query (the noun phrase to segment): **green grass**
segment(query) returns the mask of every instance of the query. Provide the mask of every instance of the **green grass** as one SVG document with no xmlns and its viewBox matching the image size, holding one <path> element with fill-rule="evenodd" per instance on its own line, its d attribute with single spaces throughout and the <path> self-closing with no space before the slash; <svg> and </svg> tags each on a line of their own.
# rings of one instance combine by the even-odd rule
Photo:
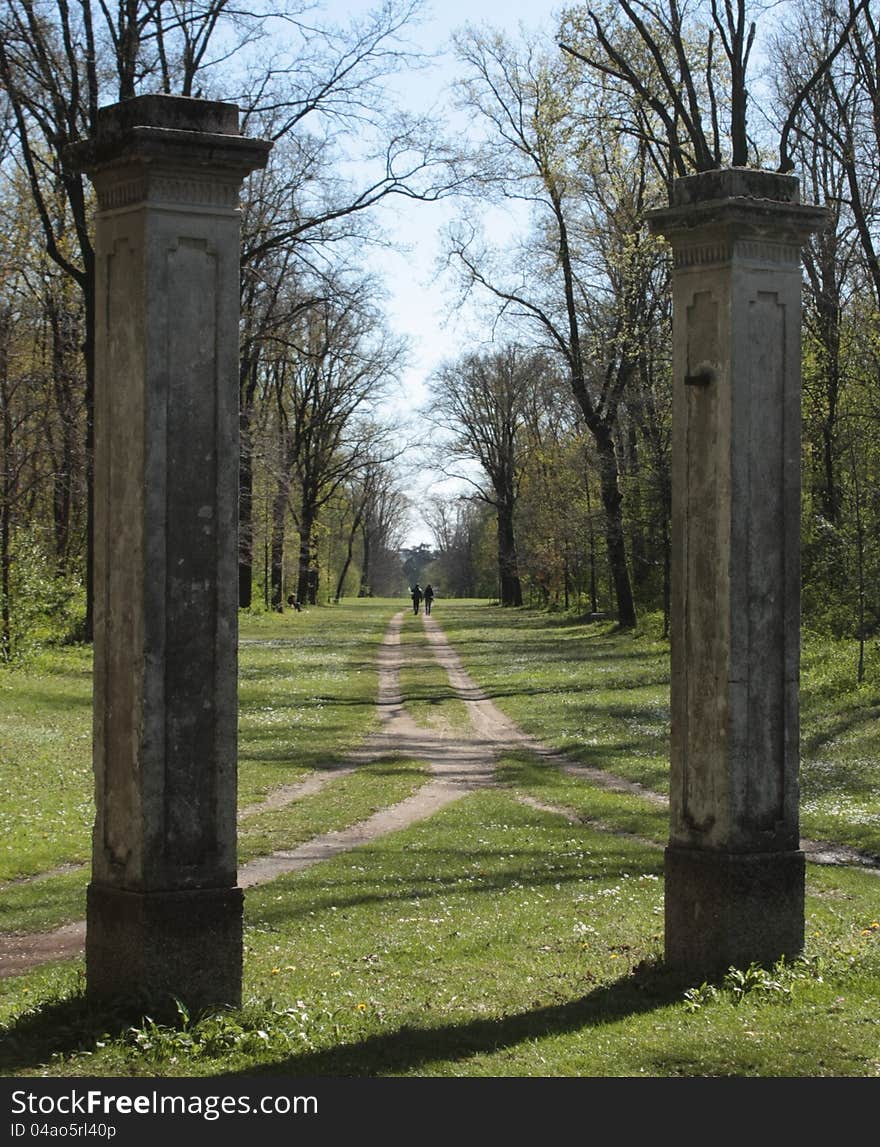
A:
<svg viewBox="0 0 880 1147">
<path fill-rule="evenodd" d="M 660 634 L 659 618 L 649 617 L 633 632 L 619 632 L 608 622 L 586 624 L 575 619 L 528 610 L 504 610 L 477 602 L 444 602 L 443 627 L 471 674 L 500 708 L 525 729 L 578 762 L 618 775 L 662 794 L 668 794 L 669 760 L 669 646 Z M 802 760 L 800 774 L 802 835 L 808 839 L 836 841 L 880 856 L 880 645 L 871 646 L 866 684 L 856 684 L 854 644 L 804 634 L 801 691 Z"/>
<path fill-rule="evenodd" d="M 295 874 L 247 890 L 243 1009 L 168 1023 L 86 1008 L 80 959 L 0 980 L 0 1069 L 9 1076 L 215 1076 L 227 1073 L 288 1076 L 582 1076 L 880 1076 L 880 876 L 860 870 L 807 865 L 806 944 L 803 959 L 771 969 L 739 969 L 713 984 L 686 983 L 663 971 L 663 850 L 668 828 L 666 809 L 641 796 L 607 791 L 519 750 L 498 761 L 497 788 L 468 795 L 423 822 Z M 652 620 L 634 634 L 520 610 L 444 601 L 440 622 L 477 682 L 522 726 L 582 762 L 665 792 L 668 772 L 668 650 Z M 342 763 L 348 750 L 375 727 L 375 644 L 399 603 L 373 602 L 242 624 L 242 805 L 250 804 L 276 786 Z M 874 685 L 854 686 L 848 649 L 809 637 L 803 643 L 804 834 L 879 850 L 877 771 L 878 698 Z M 414 790 L 427 776 L 419 762 L 384 759 L 332 779 L 315 795 L 241 823 L 242 858 L 258 855 L 359 819 Z M 0 682 L 2 712 L 29 711 L 32 745 L 64 771 L 65 757 L 48 733 L 71 708 L 88 724 L 88 682 L 73 650 L 64 671 L 35 667 Z M 404 623 L 403 650 L 415 660 L 403 676 L 405 701 L 424 722 L 458 720 L 459 705 L 429 659 L 419 618 Z M 30 928 L 58 915 L 57 905 L 81 893 L 84 871 L 4 888 L 3 904 Z M 521 804 L 526 795 L 570 816 Z M 54 864 L 68 858 L 69 845 L 50 851 Z M 28 756 L 7 736 L 15 761 Z"/>
<path fill-rule="evenodd" d="M 71 863 L 89 865 L 94 804 L 91 756 L 91 652 L 88 648 L 38 651 L 26 665 L 0 671 L 0 885 L 0 931 L 47 929 L 83 917 L 88 870 L 25 884 L 5 883 Z M 377 599 L 352 602 L 344 609 L 311 609 L 298 614 L 242 616 L 240 622 L 239 685 L 239 808 L 254 804 L 274 788 L 300 779 L 315 771 L 334 770 L 378 723 L 376 647 L 397 604 Z M 321 793 L 313 826 L 329 823 L 326 810 L 334 797 Z M 331 819 L 334 826 L 346 819 L 337 806 Z M 371 802 L 352 803 L 353 818 Z M 281 826 L 297 814 L 291 811 L 279 816 Z M 267 829 L 267 840 L 280 837 L 281 830 Z"/>
<path fill-rule="evenodd" d="M 667 807 L 639 796 L 605 789 L 589 784 L 535 758 L 533 754 L 524 751 L 516 754 L 507 754 L 498 762 L 497 782 L 514 792 L 570 812 L 584 823 L 597 825 L 614 832 L 635 835 L 664 846 L 669 836 L 669 816 Z"/>
<path fill-rule="evenodd" d="M 874 642 L 868 649 L 866 681 L 861 685 L 856 685 L 856 654 L 853 642 L 835 642 L 806 633 L 803 640 L 801 708 L 802 742 L 801 779 L 801 823 L 804 834 L 819 840 L 841 841 L 880 855 L 880 649 L 880 643 Z"/>
<path fill-rule="evenodd" d="M 608 623 L 580 623 L 564 617 L 527 610 L 509 610 L 472 603 L 444 602 L 442 625 L 469 672 L 498 706 L 528 731 L 579 762 L 611 772 L 662 793 L 668 792 L 668 740 L 669 706 L 668 642 L 663 641 L 653 626 L 632 633 L 618 632 Z"/>
<path fill-rule="evenodd" d="M 877 882 L 862 874 L 809 867 L 806 958 L 782 969 L 753 970 L 719 985 L 684 984 L 665 977 L 657 961 L 662 949 L 662 854 L 659 849 L 521 806 L 506 792 L 475 793 L 422 823 L 316 867 L 250 890 L 246 899 L 245 1008 L 240 1012 L 167 1026 L 142 1021 L 129 1024 L 83 1012 L 79 969 L 41 969 L 25 980 L 0 982 L 0 1010 L 12 1029 L 0 1062 L 5 1074 L 195 1076 L 239 1071 L 297 1076 L 752 1076 L 877 1075 L 880 1071 L 876 994 L 880 978 L 880 925 L 876 922 Z"/>
<path fill-rule="evenodd" d="M 91 648 L 49 649 L 36 654 L 27 668 L 0 669 L 0 883 L 22 875 L 38 873 L 67 862 L 84 862 L 89 856 L 93 809 L 91 678 Z"/>
<path fill-rule="evenodd" d="M 90 876 L 90 865 L 84 862 L 75 870 L 36 881 L 24 881 L 7 884 L 0 888 L 0 932 L 29 932 L 48 931 L 62 924 L 83 918 L 85 912 L 86 890 Z"/>
<path fill-rule="evenodd" d="M 376 725 L 377 672 L 376 649 L 396 605 L 383 599 L 357 599 L 341 608 L 310 608 L 301 613 L 267 614 L 243 618 L 240 625 L 239 682 L 239 804 L 245 805 L 261 798 L 273 788 L 300 778 L 315 770 L 338 766 Z"/>
</svg>

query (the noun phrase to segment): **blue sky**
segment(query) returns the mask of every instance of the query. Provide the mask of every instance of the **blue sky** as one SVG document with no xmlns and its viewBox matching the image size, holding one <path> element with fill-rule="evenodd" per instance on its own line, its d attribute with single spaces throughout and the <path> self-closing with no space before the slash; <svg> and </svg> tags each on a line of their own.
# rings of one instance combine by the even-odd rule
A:
<svg viewBox="0 0 880 1147">
<path fill-rule="evenodd" d="M 487 332 L 464 314 L 454 319 L 448 315 L 448 296 L 440 283 L 432 282 L 442 231 L 454 211 L 453 204 L 418 204 L 396 197 L 378 213 L 385 232 L 398 240 L 396 249 L 370 255 L 370 264 L 383 281 L 388 295 L 386 311 L 391 329 L 407 338 L 410 349 L 410 364 L 403 377 L 400 395 L 392 405 L 403 418 L 426 397 L 425 382 L 443 359 L 465 351 Z M 426 54 L 436 54 L 434 61 L 421 70 L 394 77 L 392 86 L 407 109 L 426 111 L 444 102 L 444 91 L 456 74 L 456 64 L 447 46 L 452 33 L 466 24 L 485 25 L 515 33 L 521 24 L 528 29 L 552 28 L 554 14 L 563 4 L 524 0 L 431 0 L 423 5 L 421 20 L 413 25 L 407 38 Z M 317 7 L 335 23 L 344 24 L 375 9 L 377 5 L 366 0 L 330 0 Z M 416 481 L 415 498 L 451 488 L 437 475 L 426 471 Z M 415 513 L 409 543 L 431 542 L 431 535 Z M 496 231 L 507 224 L 497 216 L 489 222 Z"/>
<path fill-rule="evenodd" d="M 414 362 L 408 376 L 407 392 L 412 394 L 418 391 L 426 374 L 465 337 L 458 326 L 443 327 L 447 300 L 439 285 L 431 283 L 436 258 L 440 252 L 440 232 L 455 210 L 452 204 L 418 204 L 396 197 L 379 213 L 386 231 L 398 237 L 400 250 L 378 256 L 374 263 L 384 277 L 390 294 L 388 311 L 395 328 L 411 338 Z M 486 24 L 515 32 L 520 22 L 529 27 L 551 26 L 552 14 L 560 5 L 524 0 L 446 0 L 425 4 L 423 23 L 413 28 L 412 38 L 427 52 L 440 52 L 436 62 L 418 72 L 394 78 L 405 107 L 425 109 L 443 101 L 445 88 L 456 75 L 456 64 L 450 52 L 441 50 L 455 30 L 467 23 Z M 368 11 L 375 6 L 362 0 L 357 3 L 335 2 L 326 5 L 327 12 L 339 18 Z M 504 226 L 504 220 L 496 220 L 496 226 Z"/>
<path fill-rule="evenodd" d="M 395 242 L 392 249 L 370 253 L 368 265 L 380 278 L 387 293 L 386 311 L 390 328 L 406 338 L 411 357 L 396 396 L 389 405 L 389 415 L 405 422 L 428 395 L 426 385 L 432 372 L 444 359 L 457 357 L 488 336 L 488 331 L 469 314 L 449 315 L 449 296 L 441 283 L 433 281 L 443 229 L 455 213 L 453 203 L 416 203 L 395 195 L 378 213 L 382 228 Z M 444 102 L 445 89 L 457 75 L 457 65 L 448 47 L 452 34 L 466 24 L 485 25 L 514 34 L 522 27 L 529 30 L 551 29 L 562 3 L 528 0 L 427 0 L 406 38 L 419 50 L 434 59 L 424 68 L 393 77 L 390 85 L 403 108 L 428 112 Z M 432 493 L 452 494 L 465 488 L 422 466 L 415 457 L 416 469 L 407 490 L 416 503 L 406 544 L 432 543 L 431 534 L 419 515 L 418 503 Z M 331 22 L 343 25 L 376 9 L 377 2 L 326 0 L 317 4 L 317 14 L 325 14 Z M 496 237 L 513 224 L 496 212 L 484 226 Z"/>
</svg>

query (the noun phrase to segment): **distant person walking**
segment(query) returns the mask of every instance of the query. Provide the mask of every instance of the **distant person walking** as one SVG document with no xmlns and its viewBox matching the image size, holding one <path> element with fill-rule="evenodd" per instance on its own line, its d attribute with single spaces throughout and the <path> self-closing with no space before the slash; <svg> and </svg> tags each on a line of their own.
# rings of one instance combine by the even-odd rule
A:
<svg viewBox="0 0 880 1147">
<path fill-rule="evenodd" d="M 429 582 L 426 586 L 423 592 L 425 612 L 426 615 L 430 615 L 434 596 L 434 591 L 432 586 Z"/>
<path fill-rule="evenodd" d="M 423 592 L 417 582 L 412 588 L 411 592 L 411 596 L 413 604 L 413 610 L 414 614 L 418 614 L 420 605 L 423 597 Z"/>
</svg>

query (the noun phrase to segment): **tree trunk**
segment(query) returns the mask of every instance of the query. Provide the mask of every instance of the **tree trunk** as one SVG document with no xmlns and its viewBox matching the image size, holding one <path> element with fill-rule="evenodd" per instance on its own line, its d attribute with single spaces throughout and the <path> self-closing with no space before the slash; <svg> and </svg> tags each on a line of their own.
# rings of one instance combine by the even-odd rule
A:
<svg viewBox="0 0 880 1147">
<path fill-rule="evenodd" d="M 840 497 L 836 476 L 838 406 L 840 395 L 840 306 L 822 299 L 819 308 L 819 320 L 826 402 L 826 408 L 822 422 L 822 446 L 823 476 L 821 499 L 824 517 L 832 524 L 838 524 L 840 517 Z"/>
<path fill-rule="evenodd" d="M 288 485 L 286 479 L 283 475 L 279 480 L 273 503 L 271 544 L 270 553 L 271 608 L 278 612 L 283 612 L 283 566 L 285 533 L 288 499 Z"/>
<path fill-rule="evenodd" d="M 590 398 L 586 385 L 570 252 L 566 226 L 560 198 L 554 195 L 553 200 L 559 231 L 559 251 L 564 280 L 566 308 L 568 318 L 571 378 L 573 392 L 595 441 L 599 463 L 601 496 L 606 520 L 606 542 L 608 550 L 610 570 L 616 596 L 619 625 L 627 627 L 635 626 L 635 608 L 626 558 L 618 464 L 612 435 L 607 425 L 600 417 Z"/>
<path fill-rule="evenodd" d="M 634 423 L 628 428 L 626 456 L 627 460 L 626 473 L 629 510 L 628 517 L 630 525 L 630 547 L 634 591 L 643 603 L 647 598 L 650 584 L 650 568 L 649 549 L 646 533 L 645 510 L 641 461 L 636 428 Z"/>
<path fill-rule="evenodd" d="M 369 530 L 365 528 L 362 532 L 363 548 L 363 558 L 359 589 L 358 594 L 359 597 L 368 597 L 372 596 L 370 585 L 371 536 Z"/>
<path fill-rule="evenodd" d="M 506 504 L 500 504 L 497 511 L 498 521 L 498 557 L 500 588 L 500 602 L 502 606 L 522 606 L 522 593 L 518 569 L 513 522 L 512 506 Z"/>
<path fill-rule="evenodd" d="M 84 296 L 85 322 L 84 348 L 85 370 L 85 456 L 86 490 L 86 606 L 83 637 L 86 642 L 92 642 L 94 634 L 94 426 L 94 392 L 96 353 L 95 329 L 96 315 L 95 290 L 95 262 L 93 253 L 90 249 L 84 252 L 85 276 Z"/>
<path fill-rule="evenodd" d="M 12 645 L 10 595 L 11 556 L 10 551 L 10 514 L 7 500 L 4 495 L 3 503 L 0 507 L 0 662 L 7 662 L 11 659 Z"/>
<path fill-rule="evenodd" d="M 312 605 L 316 604 L 316 593 L 311 576 L 312 540 L 314 521 L 310 506 L 304 506 L 300 518 L 300 538 L 298 576 L 297 597 L 301 602 L 307 602 Z"/>
<path fill-rule="evenodd" d="M 11 465 L 5 464 L 2 473 L 3 482 L 0 491 L 0 662 L 9 662 L 12 652 L 10 589 L 11 559 L 10 549 L 11 536 L 11 515 L 10 506 L 12 491 Z M 8 397 L 0 390 L 3 417 L 2 426 L 2 451 L 0 455 L 6 464 L 9 457 L 12 443 L 12 428 Z M 0 380 L 5 392 L 5 355 L 2 367 L 3 376 Z"/>
<path fill-rule="evenodd" d="M 52 503 L 55 563 L 58 575 L 67 573 L 73 511 L 73 477 L 75 468 L 77 431 L 75 405 L 69 375 L 65 368 L 65 353 L 67 349 L 63 334 L 62 317 L 56 302 L 51 296 L 46 300 L 52 334 L 52 375 L 55 404 L 61 426 L 60 456 L 53 460 L 54 469 Z"/>
<path fill-rule="evenodd" d="M 671 610 L 671 507 L 672 503 L 671 486 L 671 474 L 665 458 L 662 463 L 661 482 L 661 491 L 663 512 L 662 517 L 663 579 L 662 595 L 663 609 L 663 637 L 668 638 L 670 630 Z"/>
<path fill-rule="evenodd" d="M 250 607 L 252 602 L 253 562 L 253 471 L 251 449 L 250 414 L 242 410 L 240 417 L 239 507 L 239 547 L 238 570 L 239 588 L 238 599 L 240 608 L 246 609 Z"/>
<path fill-rule="evenodd" d="M 596 542 L 592 511 L 589 474 L 585 475 L 586 506 L 587 512 L 589 568 L 589 584 L 590 612 L 594 614 L 598 612 L 598 594 L 597 571 Z"/>
<path fill-rule="evenodd" d="M 354 539 L 357 528 L 356 521 L 349 534 L 346 555 L 337 583 L 335 598 L 337 602 L 341 600 L 346 576 L 353 560 L 353 551 Z"/>
<path fill-rule="evenodd" d="M 239 608 L 249 608 L 252 602 L 253 568 L 253 539 L 254 535 L 253 520 L 253 415 L 258 365 L 252 355 L 240 371 L 239 458 Z"/>
<path fill-rule="evenodd" d="M 606 432 L 596 435 L 597 454 L 599 467 L 601 496 L 605 518 L 605 529 L 610 571 L 616 597 L 618 622 L 622 627 L 634 627 L 636 623 L 636 614 L 626 556 L 622 510 L 622 496 L 620 491 L 617 458 L 612 436 Z"/>
</svg>

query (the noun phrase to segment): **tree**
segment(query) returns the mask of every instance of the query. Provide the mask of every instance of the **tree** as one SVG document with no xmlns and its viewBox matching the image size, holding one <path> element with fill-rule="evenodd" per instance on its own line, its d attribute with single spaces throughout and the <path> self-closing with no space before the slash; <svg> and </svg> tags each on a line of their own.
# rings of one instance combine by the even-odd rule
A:
<svg viewBox="0 0 880 1147">
<path fill-rule="evenodd" d="M 414 547 L 401 550 L 402 566 L 407 585 L 411 586 L 424 580 L 424 572 L 426 568 L 434 559 L 434 554 L 430 546 L 425 543 L 420 543 Z"/>
<path fill-rule="evenodd" d="M 610 0 L 596 10 L 572 7 L 563 18 L 559 47 L 632 99 L 633 119 L 621 125 L 653 148 L 660 148 L 668 158 L 668 183 L 671 191 L 672 177 L 729 166 L 745 166 L 760 161 L 761 148 L 751 136 L 748 124 L 750 103 L 748 73 L 757 32 L 757 18 L 776 5 L 757 0 L 701 0 L 691 5 L 685 0 Z M 850 14 L 833 46 L 790 96 L 786 119 L 779 134 L 780 171 L 791 170 L 787 144 L 792 121 L 804 101 L 843 47 L 861 10 L 867 8 L 868 1 L 850 2 Z"/>
<path fill-rule="evenodd" d="M 319 512 L 348 482 L 374 463 L 382 451 L 384 433 L 368 416 L 393 378 L 401 360 L 402 346 L 385 334 L 376 312 L 366 301 L 370 285 L 363 284 L 337 301 L 312 305 L 301 315 L 292 342 L 279 348 L 269 368 L 269 384 L 276 413 L 277 449 L 277 484 L 273 514 L 272 569 L 272 601 L 275 608 L 282 608 L 283 561 L 286 514 L 291 512 L 299 534 L 299 559 L 296 594 L 299 600 L 315 602 L 317 591 L 317 566 L 315 558 L 315 529 Z"/>
<path fill-rule="evenodd" d="M 501 605 L 522 605 L 522 591 L 518 566 L 514 522 L 523 464 L 523 430 L 530 391 L 539 385 L 548 368 L 545 357 L 510 344 L 497 351 L 470 355 L 441 367 L 434 378 L 433 394 L 427 413 L 433 423 L 451 434 L 449 445 L 442 448 L 452 459 L 477 463 L 483 477 L 469 479 L 479 499 L 493 507 L 497 518 L 498 569 Z"/>
<path fill-rule="evenodd" d="M 406 499 L 397 487 L 396 478 L 391 468 L 391 457 L 378 457 L 367 460 L 346 486 L 351 516 L 346 555 L 337 583 L 336 600 L 340 599 L 344 582 L 353 559 L 355 540 L 360 537 L 362 545 L 361 572 L 358 597 L 372 596 L 372 579 L 385 556 L 401 547 L 406 515 Z"/>
<path fill-rule="evenodd" d="M 796 159 L 807 162 L 814 181 L 818 163 L 833 174 L 833 183 L 827 188 L 832 207 L 844 210 L 844 217 L 854 228 L 861 246 L 870 289 L 880 307 L 880 250 L 877 245 L 877 224 L 880 211 L 880 60 L 877 47 L 880 36 L 870 5 L 851 3 L 847 6 L 825 5 L 804 11 L 793 29 L 778 36 L 776 45 L 783 67 L 777 82 L 777 103 L 792 106 L 783 128 L 782 161 L 790 168 Z"/>
<path fill-rule="evenodd" d="M 561 49 L 613 82 L 621 83 L 637 97 L 637 136 L 654 144 L 660 142 L 651 120 L 658 122 L 674 176 L 721 167 L 727 136 L 732 166 L 745 166 L 749 163 L 748 106 L 747 71 L 757 27 L 749 17 L 747 0 L 709 0 L 704 43 L 686 1 L 615 0 L 596 11 L 572 9 L 564 22 Z M 718 111 L 724 102 L 729 110 L 726 133 Z"/>
<path fill-rule="evenodd" d="M 774 149 L 770 130 L 756 140 L 749 125 L 751 101 L 748 77 L 760 18 L 776 5 L 737 0 L 710 0 L 689 4 L 674 0 L 611 0 L 597 9 L 572 8 L 563 16 L 560 46 L 567 57 L 583 65 L 584 84 L 611 98 L 616 129 L 643 144 L 657 171 L 664 172 L 670 196 L 674 177 L 730 165 L 760 164 Z M 807 160 L 816 198 L 840 194 L 841 176 L 847 169 L 854 217 L 859 219 L 859 194 L 851 132 L 839 130 L 853 101 L 862 108 L 861 123 L 864 130 L 877 60 L 861 54 L 862 97 L 853 95 L 861 85 L 849 83 L 843 96 L 836 86 L 839 73 L 855 78 L 855 70 L 844 65 L 876 38 L 868 3 L 851 0 L 846 4 L 821 6 L 803 16 L 795 5 L 794 35 L 780 36 L 783 82 L 777 85 L 778 171 L 791 172 L 795 156 Z M 818 377 L 806 375 L 807 392 L 822 396 L 823 416 L 824 502 L 831 513 L 839 497 L 835 475 L 835 440 L 840 387 L 840 275 L 849 242 L 837 227 L 832 235 L 819 237 L 808 251 L 805 261 L 815 306 L 812 312 L 814 343 L 823 366 Z M 664 444 L 655 440 L 653 449 L 663 502 L 668 500 L 668 476 L 662 463 Z M 807 125 L 820 109 L 825 124 L 826 140 Z M 837 129 L 840 146 L 836 172 L 827 146 Z M 648 443 L 655 420 L 641 419 Z M 876 164 L 867 186 L 876 185 Z"/>
<path fill-rule="evenodd" d="M 564 364 L 572 392 L 595 445 L 607 551 L 620 625 L 633 626 L 636 614 L 626 546 L 616 430 L 622 401 L 639 368 L 639 334 L 650 319 L 655 266 L 661 261 L 659 244 L 648 236 L 643 221 L 644 209 L 654 201 L 647 147 L 625 148 L 618 137 L 597 140 L 594 127 L 602 119 L 601 108 L 578 102 L 592 98 L 573 69 L 556 55 L 550 57 L 528 43 L 518 52 L 504 37 L 470 33 L 459 41 L 459 53 L 471 70 L 462 87 L 464 105 L 478 112 L 487 126 L 487 137 L 476 152 L 473 164 L 484 172 L 481 183 L 503 201 L 526 201 L 532 213 L 532 227 L 516 261 L 506 251 L 503 262 L 493 259 L 472 228 L 460 226 L 449 241 L 450 258 L 460 268 L 467 289 L 478 287 L 495 299 L 505 320 L 528 330 L 535 341 Z"/>
<path fill-rule="evenodd" d="M 490 505 L 460 495 L 452 498 L 433 497 L 424 506 L 424 518 L 434 537 L 435 547 L 426 570 L 435 589 L 447 597 L 468 598 L 478 596 L 493 596 L 497 582 L 497 541 L 490 567 L 483 559 L 489 548 L 488 538 L 493 515 Z"/>
<path fill-rule="evenodd" d="M 565 607 L 569 606 L 571 592 L 579 589 L 583 560 L 587 548 L 588 518 L 585 486 L 589 479 L 584 430 L 577 406 L 565 379 L 552 369 L 536 379 L 527 397 L 523 434 L 527 444 L 517 508 L 517 532 L 524 586 L 531 593 L 536 589 L 543 604 L 562 599 Z"/>
<path fill-rule="evenodd" d="M 880 296 L 876 241 L 880 204 L 878 110 L 877 29 L 871 9 L 850 3 L 806 6 L 777 37 L 777 105 L 781 110 L 792 104 L 792 92 L 803 91 L 795 112 L 785 120 L 785 153 L 790 163 L 796 163 L 811 199 L 828 204 L 829 226 L 804 246 L 804 494 L 803 541 L 804 614 L 808 624 L 858 638 L 860 645 L 858 677 L 864 672 L 863 643 L 877 623 L 865 588 L 876 568 L 873 545 L 875 504 L 866 492 L 876 487 L 876 426 L 871 397 L 876 391 Z M 807 89 L 804 77 L 816 76 Z"/>
<path fill-rule="evenodd" d="M 241 98 L 244 128 L 275 143 L 268 167 L 250 177 L 245 186 L 242 215 L 242 322 L 240 387 L 241 427 L 239 605 L 250 604 L 253 559 L 251 510 L 253 485 L 251 454 L 261 356 L 296 323 L 300 310 L 334 299 L 342 268 L 356 266 L 366 246 L 380 241 L 371 210 L 391 195 L 430 201 L 442 197 L 456 181 L 447 166 L 447 153 L 435 127 L 403 113 L 391 103 L 381 81 L 414 59 L 401 37 L 420 9 L 421 0 L 391 0 L 345 30 L 300 26 L 299 48 L 267 70 L 257 67 Z M 341 177 L 336 165 L 342 140 L 358 147 L 361 175 L 358 183 Z M 293 277 L 299 288 L 295 296 L 280 289 Z"/>
<path fill-rule="evenodd" d="M 95 9 L 89 0 L 47 2 L 39 6 L 31 0 L 9 0 L 0 19 L 0 80 L 12 112 L 18 159 L 27 177 L 48 255 L 81 291 L 85 313 L 84 357 L 85 441 L 88 504 L 91 500 L 93 429 L 94 331 L 94 253 L 91 235 L 91 199 L 85 178 L 72 159 L 71 146 L 94 134 L 100 101 L 129 98 L 139 90 L 179 91 L 190 95 L 197 70 L 210 66 L 206 48 L 229 7 L 228 0 L 191 4 L 180 1 L 130 0 L 115 7 L 102 3 Z M 91 637 L 91 528 L 86 530 L 86 636 Z M 238 28 L 249 26 L 244 38 L 248 40 L 260 18 L 237 13 L 231 22 Z M 74 246 L 65 241 L 69 232 L 76 236 Z M 58 207 L 59 190 L 64 202 Z"/>
<path fill-rule="evenodd" d="M 22 651 L 29 624 L 51 612 L 53 629 L 76 624 L 65 603 L 81 582 L 75 555 L 81 542 L 84 468 L 80 445 L 83 417 L 78 367 L 82 334 L 82 311 L 75 287 L 59 273 L 40 246 L 36 211 L 19 173 L 12 167 L 0 168 L 0 506 L 0 658 L 9 659 Z"/>
<path fill-rule="evenodd" d="M 366 215 L 375 204 L 392 193 L 430 198 L 443 193 L 433 178 L 441 168 L 435 136 L 427 148 L 419 140 L 431 137 L 422 125 L 393 108 L 381 90 L 381 80 L 411 55 L 402 42 L 402 32 L 418 11 L 421 0 L 389 0 L 345 29 L 315 25 L 307 3 L 287 0 L 241 7 L 224 0 L 130 0 L 114 5 L 83 0 L 9 0 L 0 16 L 0 82 L 11 110 L 18 160 L 26 174 L 49 255 L 81 291 L 85 313 L 83 380 L 88 494 L 90 504 L 94 359 L 94 255 L 91 237 L 91 195 L 85 178 L 74 163 L 72 146 L 94 135 L 99 105 L 150 91 L 233 100 L 241 106 L 243 131 L 290 143 L 276 151 L 288 170 L 271 195 L 260 198 L 268 184 L 255 180 L 257 210 L 245 215 L 255 229 L 245 228 L 244 275 L 266 272 L 269 252 L 293 248 L 303 267 L 323 248 L 322 259 L 356 230 L 345 222 Z M 266 299 L 256 317 L 245 317 L 245 354 L 242 366 L 243 434 L 249 434 L 255 346 L 274 314 Z M 360 142 L 366 172 L 361 183 L 346 182 L 330 169 L 339 139 L 346 134 Z M 244 515 L 242 597 L 249 598 L 250 485 L 248 441 L 244 442 L 242 480 Z M 87 530 L 87 633 L 91 633 L 91 529 Z M 64 194 L 64 211 L 54 209 L 57 189 Z M 254 282 L 243 285 L 243 301 L 252 299 Z M 77 237 L 73 248 L 61 241 L 68 230 Z M 271 267 L 277 277 L 284 256 Z"/>
<path fill-rule="evenodd" d="M 829 225 L 805 244 L 803 251 L 805 286 L 804 425 L 810 450 L 806 475 L 812 506 L 827 523 L 837 524 L 841 508 L 841 491 L 837 477 L 840 463 L 839 420 L 846 374 L 842 348 L 845 296 L 863 286 L 852 278 L 857 269 L 858 237 L 852 214 L 845 203 L 847 176 L 844 164 L 837 159 L 835 142 L 846 129 L 841 121 L 840 67 L 829 69 L 803 102 L 799 116 L 793 121 L 788 153 L 797 165 L 812 201 L 828 203 Z M 778 104 L 783 107 L 819 60 L 827 55 L 829 42 L 835 35 L 836 15 L 828 8 L 803 10 L 794 26 L 778 37 L 775 50 L 782 66 L 777 74 Z"/>
</svg>

